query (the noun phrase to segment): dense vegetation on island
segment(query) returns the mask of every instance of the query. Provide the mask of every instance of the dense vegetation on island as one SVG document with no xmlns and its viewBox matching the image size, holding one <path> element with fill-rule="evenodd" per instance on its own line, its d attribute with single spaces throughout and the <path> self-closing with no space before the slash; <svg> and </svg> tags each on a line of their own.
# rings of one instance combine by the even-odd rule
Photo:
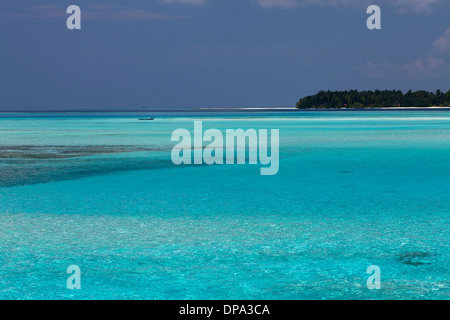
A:
<svg viewBox="0 0 450 320">
<path fill-rule="evenodd" d="M 396 107 L 429 107 L 433 106 L 450 107 L 450 90 L 445 93 L 438 90 L 434 93 L 425 91 L 416 91 L 414 92 L 410 90 L 404 94 L 401 90 L 387 90 L 363 91 L 351 90 L 349 91 L 321 91 L 315 95 L 305 97 L 299 100 L 296 105 L 298 109 L 319 108 L 356 108 L 354 109 L 367 108 Z"/>
</svg>

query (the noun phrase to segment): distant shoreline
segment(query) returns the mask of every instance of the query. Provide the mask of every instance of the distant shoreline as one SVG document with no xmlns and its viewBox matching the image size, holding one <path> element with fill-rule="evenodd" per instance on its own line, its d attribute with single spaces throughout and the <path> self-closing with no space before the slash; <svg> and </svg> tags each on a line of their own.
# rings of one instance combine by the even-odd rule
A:
<svg viewBox="0 0 450 320">
<path fill-rule="evenodd" d="M 110 109 L 100 110 L 42 110 L 27 110 L 13 111 L 9 110 L 3 111 L 0 110 L 0 114 L 25 113 L 102 113 L 136 113 L 149 114 L 156 113 L 187 112 L 185 113 L 194 112 L 241 112 L 310 112 L 325 111 L 323 112 L 332 111 L 344 112 L 353 111 L 450 111 L 450 107 L 392 107 L 370 108 L 371 107 L 363 108 L 305 108 L 301 109 L 294 107 L 288 108 L 264 107 L 262 108 L 197 108 L 175 109 L 155 109 L 141 110 L 137 109 L 125 110 Z"/>
<path fill-rule="evenodd" d="M 386 109 L 406 109 L 450 108 L 450 89 L 445 93 L 438 89 L 436 92 L 429 92 L 424 90 L 414 91 L 410 90 L 404 93 L 400 90 L 390 90 L 360 91 L 356 90 L 334 91 L 326 91 L 322 90 L 314 95 L 307 96 L 302 98 L 296 103 L 296 107 L 300 109 L 322 108 L 326 109 L 331 108 L 339 109 L 343 108 L 358 109 L 370 109 L 372 108 L 385 110 Z"/>
</svg>

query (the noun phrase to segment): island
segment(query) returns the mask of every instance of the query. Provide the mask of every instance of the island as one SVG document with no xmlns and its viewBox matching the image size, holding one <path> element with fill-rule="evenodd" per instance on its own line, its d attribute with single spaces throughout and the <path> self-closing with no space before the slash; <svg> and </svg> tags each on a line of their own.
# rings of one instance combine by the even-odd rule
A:
<svg viewBox="0 0 450 320">
<path fill-rule="evenodd" d="M 314 95 L 301 98 L 295 106 L 299 109 L 356 109 L 389 108 L 419 108 L 442 107 L 450 107 L 450 90 L 444 93 L 438 89 L 435 93 L 422 90 L 414 92 L 410 90 L 405 93 L 399 90 L 382 90 L 369 91 L 348 90 L 344 91 L 321 91 Z"/>
</svg>

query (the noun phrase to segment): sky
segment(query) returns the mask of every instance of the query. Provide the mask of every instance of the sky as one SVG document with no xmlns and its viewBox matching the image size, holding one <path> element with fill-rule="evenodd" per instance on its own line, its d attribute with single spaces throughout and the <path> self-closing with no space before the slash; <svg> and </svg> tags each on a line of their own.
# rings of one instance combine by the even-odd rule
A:
<svg viewBox="0 0 450 320">
<path fill-rule="evenodd" d="M 160 109 L 223 107 L 294 107 L 298 99 L 322 90 L 367 90 L 384 89 L 446 91 L 450 89 L 450 0 L 175 0 L 129 0 L 125 1 L 79 0 L 0 0 L 0 111 L 93 110 L 119 109 L 136 111 L 144 107 Z M 381 30 L 369 30 L 366 25 L 368 6 L 373 4 L 381 7 Z M 68 30 L 66 8 L 77 4 L 81 9 L 81 30 Z"/>
</svg>

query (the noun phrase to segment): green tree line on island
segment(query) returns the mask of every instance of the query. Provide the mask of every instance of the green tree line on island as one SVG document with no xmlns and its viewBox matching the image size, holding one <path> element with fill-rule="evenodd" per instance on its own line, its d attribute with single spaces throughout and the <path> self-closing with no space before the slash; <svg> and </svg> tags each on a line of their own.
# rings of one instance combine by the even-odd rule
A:
<svg viewBox="0 0 450 320">
<path fill-rule="evenodd" d="M 300 109 L 319 108 L 333 109 L 334 108 L 352 108 L 356 109 L 367 108 L 398 107 L 429 107 L 433 106 L 450 107 L 450 90 L 445 93 L 438 90 L 435 93 L 421 90 L 414 92 L 410 90 L 404 94 L 401 90 L 387 90 L 363 91 L 351 90 L 349 91 L 321 91 L 315 95 L 304 97 L 297 102 L 296 107 Z"/>
</svg>

